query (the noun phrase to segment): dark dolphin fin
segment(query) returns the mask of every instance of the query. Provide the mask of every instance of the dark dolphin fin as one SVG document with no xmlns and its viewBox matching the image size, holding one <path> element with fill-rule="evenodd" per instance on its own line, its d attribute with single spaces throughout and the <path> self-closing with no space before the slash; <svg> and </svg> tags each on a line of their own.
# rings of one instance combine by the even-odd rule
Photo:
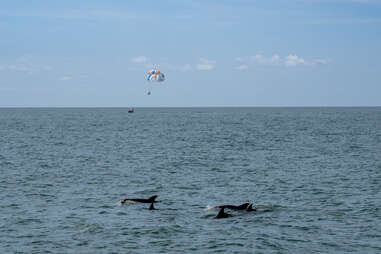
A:
<svg viewBox="0 0 381 254">
<path fill-rule="evenodd" d="M 245 203 L 243 204 L 238 206 L 238 208 L 244 210 L 245 208 L 246 210 L 249 205 L 249 203 Z"/>
<path fill-rule="evenodd" d="M 222 207 L 219 212 L 215 218 L 217 219 L 230 217 L 233 215 L 229 214 L 228 214 L 224 212 L 224 207 Z"/>
<path fill-rule="evenodd" d="M 154 206 L 154 202 L 153 204 L 152 202 L 149 208 L 149 210 L 156 210 Z"/>
<path fill-rule="evenodd" d="M 225 213 L 224 212 L 224 208 L 222 207 L 219 212 L 216 216 L 215 218 L 224 218 Z"/>
<path fill-rule="evenodd" d="M 150 198 L 146 199 L 152 203 L 157 201 L 154 200 L 157 198 L 157 195 L 153 195 L 155 196 L 151 196 Z"/>
</svg>

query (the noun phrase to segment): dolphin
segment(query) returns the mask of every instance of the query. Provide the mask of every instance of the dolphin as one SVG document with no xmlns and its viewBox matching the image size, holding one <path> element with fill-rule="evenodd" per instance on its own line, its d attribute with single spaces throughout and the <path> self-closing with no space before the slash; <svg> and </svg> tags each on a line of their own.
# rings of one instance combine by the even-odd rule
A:
<svg viewBox="0 0 381 254">
<path fill-rule="evenodd" d="M 247 209 L 247 208 L 249 205 L 249 203 L 245 203 L 243 204 L 238 206 L 232 205 L 223 205 L 215 207 L 217 208 L 224 208 L 234 210 L 243 210 Z"/>
<path fill-rule="evenodd" d="M 222 207 L 219 212 L 216 216 L 215 218 L 217 219 L 226 218 L 233 216 L 234 215 L 230 214 L 224 212 L 224 208 Z"/>
<path fill-rule="evenodd" d="M 147 199 L 131 198 L 133 199 L 126 198 L 128 199 L 121 200 L 121 204 L 123 204 L 128 201 L 132 202 L 147 203 L 152 203 L 150 204 L 154 203 L 159 202 L 155 200 L 157 197 L 157 195 L 154 195 Z"/>
</svg>

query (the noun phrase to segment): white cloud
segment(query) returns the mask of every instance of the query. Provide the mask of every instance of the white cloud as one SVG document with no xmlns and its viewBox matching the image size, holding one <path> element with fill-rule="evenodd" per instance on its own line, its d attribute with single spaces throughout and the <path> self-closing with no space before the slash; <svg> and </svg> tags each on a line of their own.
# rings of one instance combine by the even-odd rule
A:
<svg viewBox="0 0 381 254">
<path fill-rule="evenodd" d="M 235 68 L 241 70 L 249 68 L 251 64 L 266 66 L 284 66 L 288 67 L 305 66 L 311 66 L 319 64 L 319 65 L 328 64 L 330 61 L 326 59 L 307 60 L 294 54 L 291 54 L 285 57 L 281 57 L 276 54 L 272 56 L 268 57 L 264 56 L 260 54 L 253 56 L 248 56 L 238 57 L 235 59 L 239 64 L 239 66 Z"/>
<path fill-rule="evenodd" d="M 67 81 L 72 80 L 72 77 L 70 76 L 64 76 L 58 79 L 61 81 Z"/>
<path fill-rule="evenodd" d="M 279 56 L 278 55 L 274 55 L 271 57 L 264 57 L 263 55 L 259 54 L 258 54 L 254 56 L 254 61 L 259 64 L 262 65 L 279 65 L 281 62 L 281 60 Z"/>
<path fill-rule="evenodd" d="M 30 55 L 24 55 L 13 60 L 12 63 L 4 63 L 0 65 L 0 71 L 1 71 L 23 72 L 29 74 L 33 74 L 44 71 L 50 71 L 53 69 L 51 66 L 38 63 L 41 62 L 38 58 L 39 57 L 34 57 Z"/>
<path fill-rule="evenodd" d="M 29 72 L 30 72 L 30 73 L 34 71 L 34 67 L 33 66 L 22 63 L 16 63 L 18 64 L 13 64 L 6 66 L 8 70 L 14 71 Z"/>
<path fill-rule="evenodd" d="M 200 58 L 200 63 L 197 64 L 196 67 L 197 70 L 207 70 L 205 71 L 213 70 L 215 66 L 215 64 L 216 62 L 212 60 L 209 60 L 205 58 Z"/>
<path fill-rule="evenodd" d="M 9 70 L 7 71 L 25 72 L 29 74 L 32 74 L 41 71 L 49 71 L 53 69 L 49 66 L 44 66 L 34 65 L 27 63 L 15 63 L 17 64 L 12 64 L 4 65 L 0 66 L 0 71 L 4 71 Z"/>
<path fill-rule="evenodd" d="M 247 70 L 249 68 L 248 65 L 239 65 L 241 66 L 237 66 L 236 69 L 241 70 Z"/>
<path fill-rule="evenodd" d="M 288 55 L 285 59 L 284 64 L 288 67 L 294 67 L 298 65 L 308 65 L 308 64 L 304 59 L 299 57 L 296 55 Z"/>
<path fill-rule="evenodd" d="M 148 58 L 144 56 L 137 56 L 139 57 L 135 57 L 131 59 L 132 62 L 137 63 L 146 63 L 148 60 Z"/>
<path fill-rule="evenodd" d="M 168 62 L 163 62 L 158 65 L 150 65 L 146 67 L 149 68 L 155 68 L 159 69 L 163 71 L 174 71 L 179 72 L 177 71 L 186 72 L 191 71 L 195 68 L 192 65 L 188 64 L 172 64 Z"/>
</svg>

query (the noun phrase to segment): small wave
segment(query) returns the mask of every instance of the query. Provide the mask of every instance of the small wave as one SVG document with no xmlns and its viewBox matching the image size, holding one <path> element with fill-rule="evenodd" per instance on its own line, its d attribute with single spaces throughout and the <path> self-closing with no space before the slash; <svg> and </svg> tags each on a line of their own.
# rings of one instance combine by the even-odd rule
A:
<svg viewBox="0 0 381 254">
<path fill-rule="evenodd" d="M 91 224 L 82 226 L 79 230 L 78 233 L 86 233 L 84 232 L 93 233 L 98 233 L 102 232 L 104 228 L 103 227 L 102 225 L 98 224 L 94 223 L 96 224 Z"/>
<path fill-rule="evenodd" d="M 117 204 L 117 205 L 122 206 L 122 205 L 126 205 L 134 203 L 136 203 L 136 202 L 128 200 L 128 201 L 122 203 L 122 200 L 120 200 Z"/>
<path fill-rule="evenodd" d="M 202 219 L 210 219 L 215 217 L 215 215 L 213 214 L 207 214 L 200 217 Z"/>
<path fill-rule="evenodd" d="M 207 205 L 205 209 L 203 210 L 208 211 L 212 211 L 217 210 L 217 207 L 213 206 Z"/>
</svg>

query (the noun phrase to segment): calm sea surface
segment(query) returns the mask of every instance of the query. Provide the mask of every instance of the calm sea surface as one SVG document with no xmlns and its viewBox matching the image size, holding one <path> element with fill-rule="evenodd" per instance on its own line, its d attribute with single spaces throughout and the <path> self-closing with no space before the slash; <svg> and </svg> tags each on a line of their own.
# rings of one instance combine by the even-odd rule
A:
<svg viewBox="0 0 381 254">
<path fill-rule="evenodd" d="M 134 114 L 128 114 L 126 109 L 119 108 L 63 109 L 12 109 L 2 108 L 0 115 L 0 253 L 320 253 L 381 253 L 381 108 L 136 108 Z M 213 217 L 219 212 L 205 207 L 226 204 L 238 205 L 245 202 L 253 202 L 259 211 L 253 212 L 226 211 L 236 216 L 218 220 Z M 156 204 L 157 210 L 150 211 L 147 204 L 120 205 L 119 200 L 126 198 L 146 198 L 156 194 L 161 202 Z"/>
</svg>

